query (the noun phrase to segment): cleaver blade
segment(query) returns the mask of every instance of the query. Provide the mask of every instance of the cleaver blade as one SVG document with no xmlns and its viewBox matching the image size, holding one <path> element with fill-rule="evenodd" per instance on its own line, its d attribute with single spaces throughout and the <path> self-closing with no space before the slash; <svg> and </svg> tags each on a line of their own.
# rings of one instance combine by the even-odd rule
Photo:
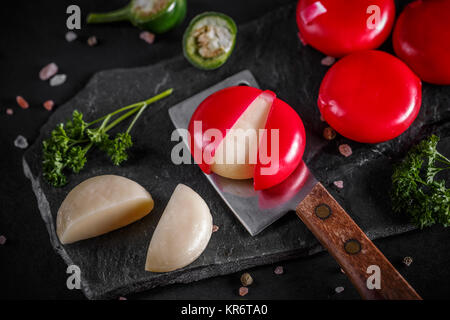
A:
<svg viewBox="0 0 450 320">
<path fill-rule="evenodd" d="M 306 197 L 317 183 L 317 181 L 308 169 L 306 165 L 302 162 L 291 175 L 282 183 L 269 189 L 255 191 L 253 187 L 253 180 L 235 180 L 224 178 L 213 173 L 205 176 L 228 206 L 232 212 L 250 234 L 250 235 L 255 236 L 290 211 L 295 210 L 297 205 Z M 200 103 L 210 95 L 220 90 L 231 86 L 246 85 L 259 88 L 259 85 L 249 70 L 244 70 L 189 98 L 177 104 L 169 109 L 169 115 L 171 120 L 177 129 L 187 129 L 192 115 Z"/>
</svg>

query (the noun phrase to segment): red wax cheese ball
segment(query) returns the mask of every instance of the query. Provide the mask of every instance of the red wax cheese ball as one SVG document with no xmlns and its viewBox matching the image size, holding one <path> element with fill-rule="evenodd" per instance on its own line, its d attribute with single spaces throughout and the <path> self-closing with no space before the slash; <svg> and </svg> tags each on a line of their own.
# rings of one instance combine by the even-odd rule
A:
<svg viewBox="0 0 450 320">
<path fill-rule="evenodd" d="M 213 157 L 221 140 L 209 137 L 205 133 L 211 129 L 220 131 L 222 135 L 222 140 L 226 138 L 227 130 L 231 129 L 241 118 L 245 112 L 253 103 L 262 97 L 267 102 L 268 110 L 267 117 L 262 127 L 266 130 L 266 139 L 262 138 L 261 141 L 267 141 L 267 147 L 260 142 L 258 144 L 258 153 L 253 173 L 254 185 L 255 190 L 259 190 L 269 188 L 282 182 L 296 169 L 302 158 L 305 146 L 305 132 L 303 124 L 299 116 L 288 104 L 277 98 L 273 92 L 246 86 L 234 86 L 219 91 L 211 95 L 200 104 L 191 118 L 189 126 L 191 152 L 196 162 L 203 171 L 208 174 L 212 173 L 211 163 L 204 160 L 205 154 L 209 154 Z M 275 147 L 278 151 L 279 157 L 274 171 L 268 174 L 267 168 L 274 164 L 271 152 Z M 272 141 L 272 129 L 278 129 L 278 143 Z M 264 155 L 270 158 L 271 162 L 260 158 L 260 149 L 266 147 Z M 195 123 L 201 123 L 201 131 L 195 130 Z"/>
<path fill-rule="evenodd" d="M 318 101 L 318 107 L 325 121 L 343 136 L 356 141 L 366 143 L 377 143 L 393 139 L 405 131 L 415 119 L 419 111 L 421 103 L 421 81 L 401 60 L 385 52 L 372 50 L 368 50 L 352 54 L 343 58 L 330 68 L 323 80 L 320 89 Z"/>
<path fill-rule="evenodd" d="M 301 35 L 305 42 L 328 56 L 341 57 L 356 51 L 378 48 L 388 37 L 394 24 L 395 14 L 395 5 L 393 0 L 319 0 L 300 0 L 297 5 L 296 16 L 297 24 Z"/>
<path fill-rule="evenodd" d="M 434 0 L 420 1 L 422 0 L 410 3 L 399 16 L 393 34 L 393 43 L 396 54 L 424 81 L 435 84 L 450 85 L 450 0 Z"/>
</svg>

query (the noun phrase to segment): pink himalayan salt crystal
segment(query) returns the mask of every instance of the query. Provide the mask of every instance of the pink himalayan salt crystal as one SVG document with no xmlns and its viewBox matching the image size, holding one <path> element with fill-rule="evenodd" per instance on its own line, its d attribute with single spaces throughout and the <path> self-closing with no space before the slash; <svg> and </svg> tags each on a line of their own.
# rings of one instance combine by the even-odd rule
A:
<svg viewBox="0 0 450 320">
<path fill-rule="evenodd" d="M 96 36 L 90 36 L 87 40 L 87 44 L 92 47 L 96 45 L 97 45 L 98 42 Z"/>
<path fill-rule="evenodd" d="M 274 272 L 276 275 L 280 275 L 284 273 L 284 270 L 282 266 L 277 266 L 274 271 Z"/>
<path fill-rule="evenodd" d="M 28 147 L 28 143 L 27 139 L 23 136 L 22 135 L 18 135 L 14 141 L 14 146 L 21 149 L 26 149 Z"/>
<path fill-rule="evenodd" d="M 325 66 L 330 66 L 334 64 L 336 60 L 334 57 L 328 56 L 326 57 L 321 60 L 321 64 Z"/>
<path fill-rule="evenodd" d="M 0 235 L 0 245 L 4 245 L 5 244 L 7 239 L 6 238 L 4 235 Z"/>
<path fill-rule="evenodd" d="M 13 109 L 9 108 L 6 109 L 6 114 L 9 115 L 13 115 L 14 111 L 13 113 Z"/>
<path fill-rule="evenodd" d="M 155 35 L 154 34 L 147 31 L 144 31 L 140 33 L 139 37 L 143 40 L 149 44 L 153 44 L 155 39 Z"/>
<path fill-rule="evenodd" d="M 344 185 L 343 181 L 339 180 L 341 181 L 334 181 L 333 183 L 337 188 L 342 189 L 343 189 Z"/>
<path fill-rule="evenodd" d="M 300 16 L 303 22 L 307 25 L 309 24 L 315 19 L 319 16 L 327 12 L 327 10 L 324 6 L 320 1 L 316 1 L 301 11 Z"/>
<path fill-rule="evenodd" d="M 27 101 L 21 96 L 17 96 L 16 99 L 17 104 L 23 109 L 28 109 L 29 107 L 29 105 Z"/>
<path fill-rule="evenodd" d="M 338 294 L 343 292 L 344 291 L 344 287 L 340 286 L 335 288 L 335 292 L 338 293 Z"/>
<path fill-rule="evenodd" d="M 53 76 L 58 72 L 58 66 L 54 63 L 53 62 L 49 64 L 42 68 L 39 74 L 39 78 L 44 81 L 49 79 Z"/>
<path fill-rule="evenodd" d="M 218 231 L 219 230 L 219 226 L 215 225 L 213 225 L 212 230 L 213 233 Z"/>
<path fill-rule="evenodd" d="M 339 146 L 339 151 L 343 156 L 348 157 L 351 155 L 352 155 L 352 151 L 351 147 L 347 144 L 343 144 Z"/>
<path fill-rule="evenodd" d="M 412 263 L 413 261 L 412 257 L 408 256 L 406 257 L 404 257 L 403 261 L 402 261 L 405 265 L 409 267 Z"/>
<path fill-rule="evenodd" d="M 65 35 L 65 38 L 67 42 L 71 42 L 77 39 L 77 35 L 76 33 L 72 31 L 68 31 Z"/>
<path fill-rule="evenodd" d="M 240 296 L 244 296 L 248 294 L 249 289 L 246 287 L 240 287 L 239 290 L 239 294 Z"/>
<path fill-rule="evenodd" d="M 54 101 L 52 100 L 48 100 L 44 102 L 43 105 L 46 110 L 50 111 L 52 110 L 54 105 Z"/>
<path fill-rule="evenodd" d="M 65 74 L 58 74 L 56 75 L 50 79 L 50 83 L 49 81 L 50 86 L 58 86 L 62 84 L 66 81 L 67 77 Z"/>
<path fill-rule="evenodd" d="M 328 140 L 333 140 L 336 136 L 336 131 L 330 127 L 328 127 L 324 129 L 323 133 L 323 137 Z"/>
</svg>

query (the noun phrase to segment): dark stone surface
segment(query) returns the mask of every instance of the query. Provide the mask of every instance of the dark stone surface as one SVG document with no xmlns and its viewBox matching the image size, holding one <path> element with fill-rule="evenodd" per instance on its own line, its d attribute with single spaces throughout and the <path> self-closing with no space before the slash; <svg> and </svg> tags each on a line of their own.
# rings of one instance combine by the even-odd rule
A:
<svg viewBox="0 0 450 320">
<path fill-rule="evenodd" d="M 424 102 L 418 118 L 410 130 L 393 141 L 376 145 L 359 144 L 340 138 L 326 145 L 320 137 L 325 124 L 320 121 L 315 101 L 320 82 L 327 68 L 319 64 L 323 55 L 308 47 L 302 47 L 297 38 L 293 9 L 291 5 L 239 28 L 238 45 L 229 62 L 222 68 L 213 73 L 194 70 L 181 56 L 151 67 L 105 71 L 96 74 L 82 91 L 54 113 L 47 124 L 40 131 L 46 136 L 55 125 L 69 117 L 75 107 L 85 113 L 87 119 L 92 119 L 120 106 L 149 97 L 157 91 L 170 87 L 175 89 L 173 96 L 149 108 L 133 131 L 137 138 L 130 160 L 121 168 L 113 167 L 102 155 L 91 154 L 86 168 L 80 175 L 69 175 L 70 183 L 62 189 L 55 189 L 42 182 L 40 172 L 40 137 L 25 155 L 24 166 L 30 168 L 28 175 L 33 177 L 33 187 L 39 201 L 40 210 L 49 230 L 54 247 L 68 263 L 73 263 L 81 266 L 85 294 L 90 298 L 111 297 L 174 282 L 188 282 L 318 251 L 317 242 L 296 217 L 289 214 L 257 237 L 251 238 L 233 216 L 208 184 L 198 168 L 194 166 L 174 166 L 170 160 L 170 135 L 173 129 L 167 113 L 168 107 L 245 68 L 250 69 L 262 88 L 272 90 L 297 110 L 308 128 L 308 146 L 306 158 L 312 170 L 361 227 L 372 238 L 382 237 L 410 230 L 411 226 L 391 212 L 387 190 L 390 184 L 390 166 L 414 143 L 432 131 L 447 139 L 443 145 L 448 147 L 450 88 L 424 85 Z M 62 247 L 54 236 L 53 226 L 57 209 L 69 190 L 86 178 L 105 173 L 124 175 L 140 183 L 149 190 L 156 202 L 155 210 L 147 217 L 127 227 L 103 236 Z M 158 219 L 176 183 L 185 183 L 195 189 L 209 204 L 214 217 L 214 223 L 220 226 L 220 231 L 214 234 L 205 252 L 196 262 L 180 271 L 164 274 L 145 273 L 143 268 L 147 246 Z M 349 143 L 355 152 L 350 158 L 344 158 L 337 152 L 337 145 L 344 142 Z M 331 186 L 334 180 L 344 180 L 345 188 L 339 192 Z M 313 141 L 317 147 L 311 148 Z"/>
</svg>

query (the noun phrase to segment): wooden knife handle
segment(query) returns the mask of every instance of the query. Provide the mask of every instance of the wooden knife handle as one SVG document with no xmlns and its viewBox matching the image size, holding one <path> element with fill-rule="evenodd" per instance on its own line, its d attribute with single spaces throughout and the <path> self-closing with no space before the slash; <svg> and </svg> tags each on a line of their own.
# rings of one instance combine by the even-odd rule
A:
<svg viewBox="0 0 450 320">
<path fill-rule="evenodd" d="M 378 299 L 415 300 L 421 298 L 411 286 L 392 265 L 323 186 L 319 182 L 304 200 L 297 206 L 296 213 L 315 236 L 340 265 L 360 294 L 363 299 Z M 376 280 L 377 266 L 379 271 L 379 281 Z"/>
</svg>

